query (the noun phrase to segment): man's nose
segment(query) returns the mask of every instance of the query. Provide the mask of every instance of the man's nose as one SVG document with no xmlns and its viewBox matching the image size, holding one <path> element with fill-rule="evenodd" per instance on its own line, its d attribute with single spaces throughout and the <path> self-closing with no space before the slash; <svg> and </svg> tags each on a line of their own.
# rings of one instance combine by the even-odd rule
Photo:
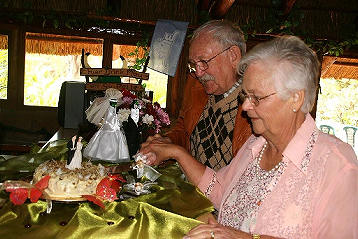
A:
<svg viewBox="0 0 358 239">
<path fill-rule="evenodd" d="M 197 77 L 201 77 L 205 74 L 205 70 L 202 70 L 199 66 L 196 66 L 195 70 L 196 68 L 195 74 Z"/>
</svg>

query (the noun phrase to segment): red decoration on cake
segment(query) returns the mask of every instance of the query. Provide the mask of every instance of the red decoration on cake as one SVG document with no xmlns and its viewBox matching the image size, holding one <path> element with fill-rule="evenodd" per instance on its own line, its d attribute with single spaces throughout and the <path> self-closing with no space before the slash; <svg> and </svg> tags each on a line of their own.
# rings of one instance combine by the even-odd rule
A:
<svg viewBox="0 0 358 239">
<path fill-rule="evenodd" d="M 126 181 L 122 176 L 118 175 L 108 175 L 107 177 L 101 180 L 96 189 L 96 195 L 83 195 L 83 197 L 90 201 L 91 201 L 102 208 L 105 208 L 105 205 L 103 203 L 104 200 L 111 201 L 111 202 L 117 199 L 118 199 L 117 194 L 121 189 L 121 182 L 126 182 Z"/>
<path fill-rule="evenodd" d="M 26 182 L 13 181 L 9 181 L 4 184 L 5 186 L 5 190 L 10 193 L 10 198 L 11 202 L 15 205 L 21 205 L 25 202 L 27 198 L 31 198 L 30 199 L 31 202 L 36 203 L 41 196 L 43 192 L 44 189 L 48 187 L 48 183 L 51 176 L 47 175 L 34 185 L 28 184 L 31 186 L 29 187 L 18 187 L 18 185 L 22 185 Z"/>
</svg>

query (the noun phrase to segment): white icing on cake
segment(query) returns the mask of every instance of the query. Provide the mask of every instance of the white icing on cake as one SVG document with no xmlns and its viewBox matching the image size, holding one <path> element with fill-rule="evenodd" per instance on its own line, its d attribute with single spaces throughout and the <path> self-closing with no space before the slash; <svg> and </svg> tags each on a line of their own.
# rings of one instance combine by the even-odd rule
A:
<svg viewBox="0 0 358 239">
<path fill-rule="evenodd" d="M 71 170 L 65 167 L 66 165 L 66 161 L 55 160 L 51 160 L 43 163 L 36 169 L 34 174 L 33 181 L 35 183 L 45 176 L 50 174 L 50 178 L 48 188 L 44 190 L 51 198 L 58 199 L 76 198 L 82 195 L 92 195 L 96 193 L 96 188 L 98 184 L 103 178 L 107 176 L 107 169 L 100 164 L 94 165 L 89 162 L 82 162 L 82 168 Z"/>
</svg>

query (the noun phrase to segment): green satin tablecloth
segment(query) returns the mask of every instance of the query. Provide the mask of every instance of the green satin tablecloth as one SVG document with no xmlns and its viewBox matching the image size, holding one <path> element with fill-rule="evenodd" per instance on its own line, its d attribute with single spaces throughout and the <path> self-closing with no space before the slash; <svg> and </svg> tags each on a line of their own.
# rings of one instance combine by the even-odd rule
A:
<svg viewBox="0 0 358 239">
<path fill-rule="evenodd" d="M 1 192 L 0 197 L 2 201 L 0 211 L 0 238 L 91 238 L 181 238 L 192 228 L 202 223 L 194 218 L 213 211 L 212 204 L 197 188 L 183 180 L 181 171 L 177 165 L 171 165 L 158 170 L 163 175 L 157 180 L 158 184 L 151 189 L 152 193 L 120 201 L 110 202 L 105 203 L 106 207 L 103 209 L 91 202 L 59 202 L 53 201 L 53 207 L 50 214 L 46 213 L 47 202 L 41 200 L 36 203 L 27 202 L 19 206 L 13 205 L 8 198 L 8 193 Z M 43 152 L 26 155 L 0 162 L 0 181 L 11 179 L 18 179 L 10 177 L 25 177 L 31 175 L 31 171 L 44 161 L 52 158 L 59 159 L 63 157 L 66 150 L 64 142 L 57 142 Z M 28 168 L 30 172 L 25 172 Z"/>
</svg>

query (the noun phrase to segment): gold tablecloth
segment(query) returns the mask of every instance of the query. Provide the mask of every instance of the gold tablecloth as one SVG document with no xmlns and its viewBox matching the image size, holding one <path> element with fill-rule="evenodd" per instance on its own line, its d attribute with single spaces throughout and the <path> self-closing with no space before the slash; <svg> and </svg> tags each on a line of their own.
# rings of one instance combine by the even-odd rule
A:
<svg viewBox="0 0 358 239">
<path fill-rule="evenodd" d="M 196 218 L 213 210 L 212 204 L 197 188 L 183 180 L 181 171 L 177 165 L 171 165 L 158 170 L 163 174 L 157 181 L 158 185 L 152 189 L 152 193 L 120 201 L 106 202 L 105 210 L 90 202 L 59 202 L 53 201 L 53 207 L 50 214 L 46 213 L 47 202 L 41 200 L 36 203 L 27 202 L 20 206 L 13 205 L 8 198 L 8 193 L 2 191 L 0 195 L 2 201 L 0 211 L 0 238 L 80 238 L 181 238 L 192 228 L 201 223 Z M 30 175 L 32 170 L 40 163 L 51 158 L 61 159 L 66 151 L 64 143 L 58 142 L 42 152 L 27 155 L 0 162 L 0 181 L 14 177 L 22 177 Z"/>
</svg>

